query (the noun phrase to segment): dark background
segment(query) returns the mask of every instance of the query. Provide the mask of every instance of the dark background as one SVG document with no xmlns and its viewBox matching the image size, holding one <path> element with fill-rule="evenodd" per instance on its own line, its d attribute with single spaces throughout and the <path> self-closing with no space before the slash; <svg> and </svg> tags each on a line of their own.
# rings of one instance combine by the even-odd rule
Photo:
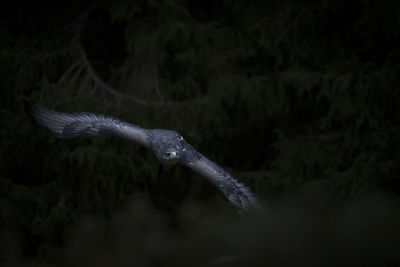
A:
<svg viewBox="0 0 400 267">
<path fill-rule="evenodd" d="M 222 256 L 239 255 L 234 261 L 209 266 L 231 265 L 238 266 L 352 266 L 357 265 L 398 266 L 400 241 L 400 127 L 399 59 L 400 55 L 400 1 L 341 0 L 199 1 L 169 0 L 149 1 L 105 0 L 96 3 L 73 1 L 8 2 L 2 5 L 0 31 L 0 208 L 0 262 L 2 266 L 199 266 L 206 266 Z M 24 100 L 65 112 L 89 111 L 107 114 L 149 128 L 164 128 L 178 131 L 199 151 L 225 168 L 254 191 L 262 200 L 265 210 L 242 221 L 221 193 L 199 176 L 180 166 L 165 171 L 159 185 L 156 181 L 158 163 L 151 151 L 128 141 L 108 136 L 92 138 L 56 139 L 35 128 L 22 109 Z"/>
</svg>

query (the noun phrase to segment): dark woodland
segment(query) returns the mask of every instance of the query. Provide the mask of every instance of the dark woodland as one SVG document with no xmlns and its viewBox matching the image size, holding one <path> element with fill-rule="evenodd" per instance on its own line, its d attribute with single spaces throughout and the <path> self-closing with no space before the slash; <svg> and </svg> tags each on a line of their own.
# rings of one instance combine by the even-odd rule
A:
<svg viewBox="0 0 400 267">
<path fill-rule="evenodd" d="M 379 1 L 365 0 L 290 0 L 248 1 L 132 0 L 72 1 L 8 1 L 2 4 L 0 24 L 0 266 L 348 266 L 400 266 L 400 2 L 396 0 Z M 144 127 L 175 130 L 200 152 L 219 164 L 258 195 L 264 208 L 242 219 L 218 190 L 203 178 L 181 165 L 166 169 L 157 183 L 158 162 L 151 150 L 132 142 L 111 136 L 58 139 L 37 128 L 24 111 L 24 100 L 67 113 L 87 111 L 109 115 Z"/>
</svg>

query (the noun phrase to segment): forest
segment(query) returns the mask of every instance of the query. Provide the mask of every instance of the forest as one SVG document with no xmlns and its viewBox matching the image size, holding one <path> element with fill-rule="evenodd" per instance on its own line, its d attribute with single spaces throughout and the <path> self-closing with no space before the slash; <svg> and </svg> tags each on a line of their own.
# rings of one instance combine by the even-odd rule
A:
<svg viewBox="0 0 400 267">
<path fill-rule="evenodd" d="M 5 1 L 0 21 L 0 266 L 358 266 L 400 266 L 400 227 L 400 2 L 396 0 L 279 0 L 257 1 L 193 0 L 117 0 L 71 1 Z M 193 147 L 228 171 L 259 197 L 262 208 L 243 219 L 219 190 L 201 176 L 182 166 L 175 166 L 164 170 L 161 179 L 157 181 L 158 162 L 152 151 L 142 146 L 114 136 L 82 137 L 59 139 L 36 127 L 24 111 L 24 101 L 65 112 L 93 112 L 108 115 L 150 129 L 167 129 L 179 132 Z"/>
</svg>

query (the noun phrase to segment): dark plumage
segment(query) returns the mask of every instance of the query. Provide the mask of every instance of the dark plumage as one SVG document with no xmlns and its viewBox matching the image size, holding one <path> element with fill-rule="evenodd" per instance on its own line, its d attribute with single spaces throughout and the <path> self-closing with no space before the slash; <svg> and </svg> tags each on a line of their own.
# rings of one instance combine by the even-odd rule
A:
<svg viewBox="0 0 400 267">
<path fill-rule="evenodd" d="M 60 138 L 69 138 L 77 136 L 95 136 L 104 134 L 108 134 L 122 137 L 133 141 L 152 149 L 160 163 L 163 165 L 170 165 L 178 163 L 184 165 L 203 176 L 220 189 L 228 200 L 241 212 L 246 210 L 257 203 L 257 199 L 253 193 L 243 184 L 239 182 L 221 167 L 198 152 L 189 144 L 185 141 L 181 135 L 174 131 L 159 129 L 144 129 L 136 125 L 128 123 L 112 117 L 104 115 L 86 112 L 74 113 L 65 113 L 55 111 L 29 103 L 25 103 L 25 110 L 35 124 L 39 127 L 44 129 L 50 134 Z"/>
</svg>

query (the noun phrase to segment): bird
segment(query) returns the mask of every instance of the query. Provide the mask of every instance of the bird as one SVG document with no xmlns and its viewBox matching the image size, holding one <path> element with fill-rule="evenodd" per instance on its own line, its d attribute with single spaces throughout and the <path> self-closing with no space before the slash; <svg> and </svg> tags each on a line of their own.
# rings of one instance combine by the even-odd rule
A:
<svg viewBox="0 0 400 267">
<path fill-rule="evenodd" d="M 185 166 L 205 178 L 219 189 L 231 204 L 236 208 L 240 215 L 242 215 L 258 205 L 258 198 L 249 188 L 235 178 L 220 166 L 200 153 L 188 143 L 185 140 L 180 134 L 173 130 L 157 129 L 146 129 L 131 123 L 109 116 L 101 114 L 89 112 L 82 112 L 66 113 L 53 110 L 25 101 L 24 109 L 35 125 L 47 131 L 47 133 L 58 138 L 71 138 L 79 136 L 83 136 L 90 137 L 102 135 L 111 135 L 124 138 L 144 146 L 152 150 L 159 162 L 162 170 L 162 166 L 169 166 L 180 164 Z M 160 168 L 158 175 L 160 175 Z"/>
</svg>

